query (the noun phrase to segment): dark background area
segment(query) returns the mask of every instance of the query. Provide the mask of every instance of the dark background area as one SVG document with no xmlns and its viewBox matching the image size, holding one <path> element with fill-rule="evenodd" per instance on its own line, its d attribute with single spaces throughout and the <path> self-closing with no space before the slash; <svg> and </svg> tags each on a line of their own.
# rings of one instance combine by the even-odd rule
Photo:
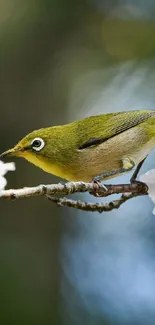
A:
<svg viewBox="0 0 155 325">
<path fill-rule="evenodd" d="M 107 112 L 137 109 L 154 109 L 155 93 L 154 89 L 155 83 L 155 6 L 154 1 L 96 0 L 37 0 L 0 0 L 0 152 L 11 147 L 24 136 L 32 130 L 57 124 L 63 124 L 89 115 Z M 44 198 L 36 197 L 13 202 L 0 200 L 0 324 L 36 324 L 40 325 L 57 324 L 87 324 L 91 325 L 108 324 L 112 325 L 145 324 L 155 325 L 155 256 L 154 252 L 155 220 L 152 214 L 153 205 L 148 198 L 137 198 L 126 204 L 117 211 L 105 214 L 82 212 L 66 208 L 59 208 Z M 58 178 L 47 174 L 22 159 L 16 160 L 16 171 L 7 175 L 8 188 L 16 188 L 58 182 Z M 152 152 L 142 171 L 154 168 L 155 156 Z M 89 195 L 81 195 L 80 199 L 93 200 Z M 113 181 L 128 181 L 128 175 Z"/>
</svg>

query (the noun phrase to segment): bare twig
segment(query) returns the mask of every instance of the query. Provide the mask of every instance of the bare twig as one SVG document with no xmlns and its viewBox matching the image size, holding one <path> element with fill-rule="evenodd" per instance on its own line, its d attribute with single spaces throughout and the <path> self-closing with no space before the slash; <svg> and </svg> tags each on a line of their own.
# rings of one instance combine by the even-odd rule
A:
<svg viewBox="0 0 155 325">
<path fill-rule="evenodd" d="M 93 192 L 97 193 L 101 196 L 105 197 L 113 194 L 126 193 L 133 193 L 146 194 L 148 189 L 146 184 L 139 182 L 131 184 L 108 185 L 106 185 L 107 190 L 106 192 L 103 186 L 102 188 L 102 184 L 99 185 L 95 183 L 73 182 L 69 182 L 65 184 L 58 183 L 58 184 L 45 185 L 41 185 L 34 187 L 27 187 L 19 189 L 12 189 L 0 191 L 0 198 L 15 199 L 24 198 L 32 196 L 41 196 L 46 194 L 50 195 L 61 194 L 66 195 L 71 194 L 77 192 Z"/>
<path fill-rule="evenodd" d="M 28 187 L 17 189 L 4 190 L 0 192 L 0 198 L 11 199 L 11 200 L 16 199 L 29 197 L 34 196 L 41 196 L 45 195 L 53 202 L 61 206 L 66 206 L 88 211 L 96 211 L 100 212 L 107 211 L 118 208 L 125 202 L 130 199 L 134 197 L 147 194 L 148 189 L 147 185 L 141 182 L 137 182 L 130 184 L 106 185 L 106 192 L 105 187 L 100 184 L 93 183 L 75 182 L 69 182 L 65 184 L 58 183 L 60 184 L 41 185 L 34 187 Z M 115 194 L 123 193 L 120 199 L 113 201 L 109 203 L 97 203 L 83 202 L 59 197 L 55 197 L 55 195 L 67 195 L 72 194 L 78 192 L 89 192 L 96 195 L 100 197 L 106 197 L 110 195 Z"/>
<path fill-rule="evenodd" d="M 128 193 L 130 194 L 123 194 L 120 199 L 111 201 L 112 202 L 106 203 L 97 203 L 87 202 L 77 201 L 69 199 L 64 198 L 60 198 L 52 196 L 47 196 L 49 200 L 50 200 L 53 202 L 58 204 L 58 206 L 63 207 L 61 206 L 66 206 L 82 210 L 88 211 L 92 211 L 92 212 L 96 211 L 100 213 L 101 213 L 104 211 L 110 211 L 114 209 L 117 209 L 124 203 L 128 200 L 134 197 L 142 195 L 143 194 L 136 193 L 138 194 L 132 193 Z"/>
</svg>

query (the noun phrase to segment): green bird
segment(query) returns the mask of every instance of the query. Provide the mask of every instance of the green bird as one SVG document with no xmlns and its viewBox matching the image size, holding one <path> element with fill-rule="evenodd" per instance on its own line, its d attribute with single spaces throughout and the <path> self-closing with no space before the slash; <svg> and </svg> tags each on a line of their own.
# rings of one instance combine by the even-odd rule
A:
<svg viewBox="0 0 155 325">
<path fill-rule="evenodd" d="M 150 110 L 131 111 L 112 113 L 92 116 L 64 125 L 53 126 L 36 130 L 27 135 L 12 148 L 2 154 L 1 156 L 14 156 L 23 157 L 30 162 L 47 172 L 71 181 L 90 181 L 94 180 L 98 181 L 115 177 L 122 173 L 128 172 L 137 165 L 140 167 L 145 158 L 151 151 L 155 145 L 155 112 Z"/>
</svg>

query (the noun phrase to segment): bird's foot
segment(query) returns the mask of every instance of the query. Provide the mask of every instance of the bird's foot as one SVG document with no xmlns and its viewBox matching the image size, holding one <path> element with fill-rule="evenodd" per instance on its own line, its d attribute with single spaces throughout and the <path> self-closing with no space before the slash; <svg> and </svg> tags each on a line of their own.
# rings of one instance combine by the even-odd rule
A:
<svg viewBox="0 0 155 325">
<path fill-rule="evenodd" d="M 99 179 L 93 178 L 91 182 L 96 185 L 94 186 L 92 192 L 91 190 L 90 194 L 95 196 L 96 197 L 102 197 L 102 192 L 100 195 L 98 192 L 100 188 L 104 193 L 107 192 L 107 187 L 98 180 Z"/>
</svg>

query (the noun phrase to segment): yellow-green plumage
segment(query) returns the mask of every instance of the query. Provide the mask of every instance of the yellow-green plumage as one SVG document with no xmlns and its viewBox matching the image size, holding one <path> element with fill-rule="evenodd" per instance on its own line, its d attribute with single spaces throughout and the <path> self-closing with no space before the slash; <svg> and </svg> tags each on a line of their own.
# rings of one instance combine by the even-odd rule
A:
<svg viewBox="0 0 155 325">
<path fill-rule="evenodd" d="M 23 157 L 46 171 L 66 179 L 76 181 L 80 180 L 85 181 L 89 181 L 98 175 L 111 172 L 124 167 L 127 171 L 128 167 L 128 162 L 132 161 L 136 165 L 145 158 L 155 145 L 155 111 L 142 110 L 140 111 L 132 111 L 99 115 L 90 117 L 65 125 L 46 128 L 34 131 L 21 140 L 13 149 L 7 151 L 6 154 L 9 154 Z M 39 151 L 34 151 L 31 146 L 32 141 L 37 137 L 42 138 L 46 145 Z"/>
</svg>

